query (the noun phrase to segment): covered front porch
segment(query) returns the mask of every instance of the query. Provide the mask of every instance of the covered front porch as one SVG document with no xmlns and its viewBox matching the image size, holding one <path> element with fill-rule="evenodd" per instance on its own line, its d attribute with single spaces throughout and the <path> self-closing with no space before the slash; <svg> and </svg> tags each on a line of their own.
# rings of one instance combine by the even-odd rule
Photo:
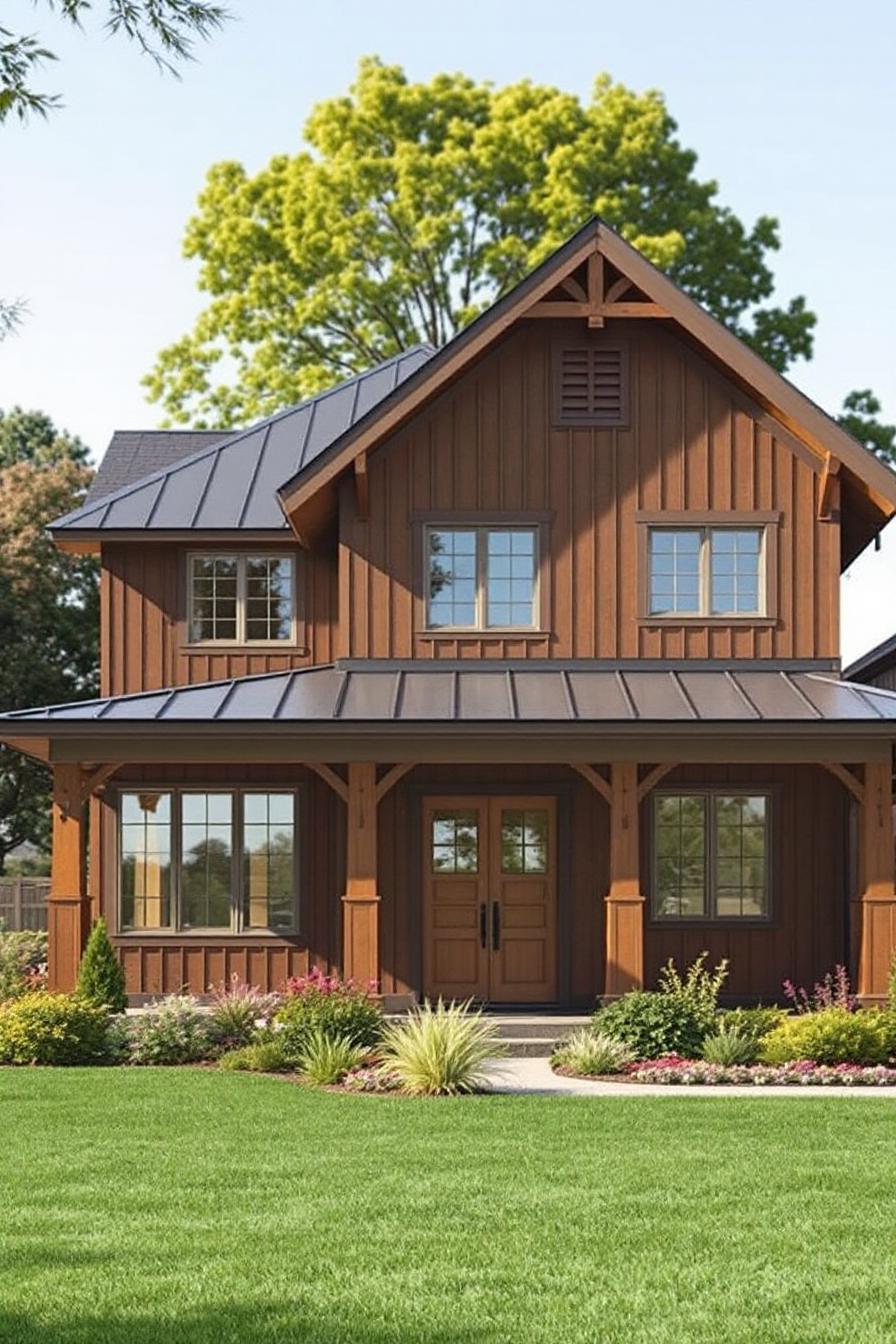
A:
<svg viewBox="0 0 896 1344">
<path fill-rule="evenodd" d="M 847 961 L 864 1000 L 883 999 L 896 938 L 891 771 L 896 697 L 815 674 L 749 669 L 443 668 L 336 667 L 204 685 L 6 716 L 2 739 L 49 762 L 54 778 L 53 871 L 49 918 L 52 986 L 70 989 L 92 916 L 105 914 L 136 1000 L 185 987 L 200 993 L 231 974 L 271 988 L 313 965 L 377 986 L 390 1007 L 437 993 L 500 1004 L 580 1007 L 652 981 L 668 955 L 686 963 L 702 951 L 731 962 L 730 996 L 742 1001 L 777 998 L 783 978 L 810 981 L 837 961 Z M 198 823 L 184 814 L 182 796 L 229 806 L 231 901 L 211 926 L 186 917 L 181 834 Z M 122 914 L 122 799 L 170 798 L 166 916 L 147 915 L 145 871 L 141 920 Z M 244 837 L 249 798 L 294 796 L 295 919 L 264 922 L 258 861 Z"/>
</svg>

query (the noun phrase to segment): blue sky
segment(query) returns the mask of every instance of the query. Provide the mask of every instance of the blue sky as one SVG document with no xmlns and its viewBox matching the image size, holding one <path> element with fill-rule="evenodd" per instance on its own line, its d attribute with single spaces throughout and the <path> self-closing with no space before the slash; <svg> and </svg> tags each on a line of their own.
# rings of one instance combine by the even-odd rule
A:
<svg viewBox="0 0 896 1344">
<path fill-rule="evenodd" d="M 0 407 L 18 403 L 43 408 L 101 452 L 114 428 L 152 427 L 159 411 L 145 403 L 140 381 L 160 347 L 189 328 L 200 305 L 192 267 L 179 256 L 183 228 L 210 163 L 230 157 L 256 170 L 275 153 L 295 150 L 310 106 L 347 89 L 360 54 L 375 53 L 421 79 L 448 68 L 503 84 L 525 76 L 587 95 L 596 73 L 605 70 L 634 88 L 662 88 L 685 144 L 699 151 L 699 174 L 719 180 L 721 199 L 748 221 L 763 212 L 780 217 L 783 247 L 773 264 L 782 298 L 803 292 L 819 316 L 815 358 L 791 371 L 794 381 L 828 409 L 836 409 L 849 388 L 871 385 L 896 419 L 895 268 L 893 264 L 896 7 L 887 0 L 855 0 L 847 9 L 832 0 L 754 0 L 749 6 L 692 1 L 584 6 L 561 0 L 455 0 L 449 5 L 393 0 L 307 4 L 288 0 L 229 0 L 235 19 L 185 70 L 181 83 L 162 76 L 122 40 L 104 37 L 98 24 L 79 34 L 25 0 L 4 0 L 3 25 L 17 31 L 37 31 L 61 59 L 41 76 L 44 86 L 63 95 L 65 107 L 46 122 L 0 129 L 0 295 L 27 297 L 32 311 L 20 335 L 0 345 Z M 895 629 L 896 523 L 878 553 L 867 551 L 844 581 L 844 656 L 854 656 Z"/>
</svg>

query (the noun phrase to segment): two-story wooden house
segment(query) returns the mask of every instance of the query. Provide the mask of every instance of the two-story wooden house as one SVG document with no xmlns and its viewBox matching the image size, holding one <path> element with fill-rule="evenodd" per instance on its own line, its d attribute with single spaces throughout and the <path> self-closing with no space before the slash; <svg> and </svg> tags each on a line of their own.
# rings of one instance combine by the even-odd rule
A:
<svg viewBox="0 0 896 1344">
<path fill-rule="evenodd" d="M 438 995 L 505 1004 L 581 1006 L 652 980 L 666 958 L 729 957 L 732 997 L 776 999 L 785 976 L 809 983 L 837 961 L 851 962 L 864 998 L 881 997 L 896 938 L 891 777 L 896 695 L 839 679 L 838 575 L 896 511 L 896 476 L 596 219 L 441 351 L 422 346 L 239 434 L 117 436 L 86 505 L 53 525 L 60 547 L 99 554 L 102 565 L 102 699 L 8 714 L 0 718 L 0 740 L 52 765 L 55 803 L 50 935 L 52 984 L 71 987 L 92 912 L 105 914 L 135 998 L 188 988 L 198 993 L 230 974 L 272 988 L 313 963 L 378 985 L 391 1003 Z"/>
</svg>

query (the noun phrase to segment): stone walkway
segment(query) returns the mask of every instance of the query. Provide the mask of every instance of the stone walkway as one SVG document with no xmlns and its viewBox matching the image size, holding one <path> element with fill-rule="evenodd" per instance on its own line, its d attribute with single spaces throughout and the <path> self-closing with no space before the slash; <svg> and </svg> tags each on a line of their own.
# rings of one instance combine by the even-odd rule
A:
<svg viewBox="0 0 896 1344">
<path fill-rule="evenodd" d="M 896 1102 L 896 1088 L 825 1086 L 772 1086 L 752 1087 L 721 1085 L 674 1086 L 591 1081 L 567 1078 L 554 1074 L 546 1058 L 517 1058 L 492 1061 L 488 1067 L 494 1092 L 508 1094 L 597 1096 L 661 1096 L 668 1097 L 697 1096 L 701 1097 L 838 1096 L 879 1097 Z"/>
</svg>

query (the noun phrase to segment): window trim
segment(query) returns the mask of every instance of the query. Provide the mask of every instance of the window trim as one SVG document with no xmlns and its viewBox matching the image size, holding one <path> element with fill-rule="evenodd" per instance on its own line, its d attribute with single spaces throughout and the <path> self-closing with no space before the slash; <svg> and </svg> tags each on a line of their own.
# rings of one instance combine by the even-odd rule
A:
<svg viewBox="0 0 896 1344">
<path fill-rule="evenodd" d="M 780 787 L 768 784 L 735 782 L 709 785 L 686 784 L 655 789 L 650 796 L 649 828 L 650 864 L 649 923 L 654 926 L 693 927 L 701 925 L 743 927 L 771 927 L 775 922 L 774 877 L 775 815 Z M 705 847 L 705 887 L 709 909 L 697 915 L 664 915 L 657 912 L 656 904 L 659 890 L 658 873 L 658 849 L 656 839 L 656 817 L 658 800 L 670 796 L 703 797 L 710 805 L 716 796 L 740 796 L 766 798 L 766 825 L 765 868 L 766 912 L 761 915 L 720 915 L 715 912 L 717 896 L 715 877 L 716 848 L 714 808 L 707 806 L 707 843 Z"/>
<path fill-rule="evenodd" d="M 294 549 L 226 547 L 222 546 L 209 549 L 191 548 L 184 553 L 181 589 L 183 594 L 182 646 L 190 650 L 296 650 L 300 640 L 300 629 L 298 591 L 299 559 L 298 551 Z M 237 560 L 237 625 L 235 638 L 226 640 L 196 639 L 192 637 L 193 615 L 192 561 L 197 558 L 205 559 L 230 558 Z M 292 570 L 289 636 L 280 640 L 251 640 L 246 637 L 247 603 L 247 563 L 250 559 L 279 560 L 289 559 Z"/>
<path fill-rule="evenodd" d="M 491 513 L 484 515 L 477 513 L 414 516 L 418 523 L 418 561 L 416 568 L 419 578 L 417 633 L 428 639 L 468 637 L 485 638 L 512 636 L 516 638 L 544 638 L 548 635 L 545 607 L 546 585 L 543 581 L 547 549 L 547 514 L 516 513 L 505 516 Z M 481 537 L 492 531 L 528 531 L 534 533 L 533 620 L 529 626 L 490 626 L 482 622 L 487 613 L 487 548 L 481 544 Z M 472 531 L 476 533 L 476 625 L 433 626 L 429 625 L 429 536 L 431 531 Z"/>
<path fill-rule="evenodd" d="M 644 626 L 733 626 L 772 627 L 778 624 L 778 537 L 782 514 L 776 510 L 638 510 L 635 517 L 638 530 L 638 624 Z M 709 610 L 699 613 L 650 613 L 650 534 L 653 529 L 711 531 L 725 528 L 740 530 L 753 528 L 761 530 L 760 596 L 764 599 L 760 613 L 713 613 Z M 701 588 L 705 588 L 708 575 L 708 561 L 701 560 Z"/>
<path fill-rule="evenodd" d="M 167 938 L 208 940 L 217 938 L 272 939 L 294 939 L 303 933 L 304 860 L 305 838 L 309 833 L 306 823 L 305 785 L 301 784 L 262 783 L 238 786 L 213 782 L 182 784 L 122 781 L 114 793 L 114 855 L 115 935 L 126 939 Z M 288 929 L 252 928 L 245 924 L 245 893 L 243 889 L 244 821 L 243 799 L 247 795 L 273 793 L 289 794 L 293 796 L 294 876 L 293 923 Z M 181 799 L 184 795 L 230 794 L 234 842 L 231 857 L 231 881 L 230 922 L 225 926 L 183 926 L 181 885 L 183 848 Z M 170 924 L 158 927 L 125 927 L 123 923 L 122 854 L 122 795 L 133 793 L 165 793 L 171 795 L 171 839 Z"/>
</svg>

